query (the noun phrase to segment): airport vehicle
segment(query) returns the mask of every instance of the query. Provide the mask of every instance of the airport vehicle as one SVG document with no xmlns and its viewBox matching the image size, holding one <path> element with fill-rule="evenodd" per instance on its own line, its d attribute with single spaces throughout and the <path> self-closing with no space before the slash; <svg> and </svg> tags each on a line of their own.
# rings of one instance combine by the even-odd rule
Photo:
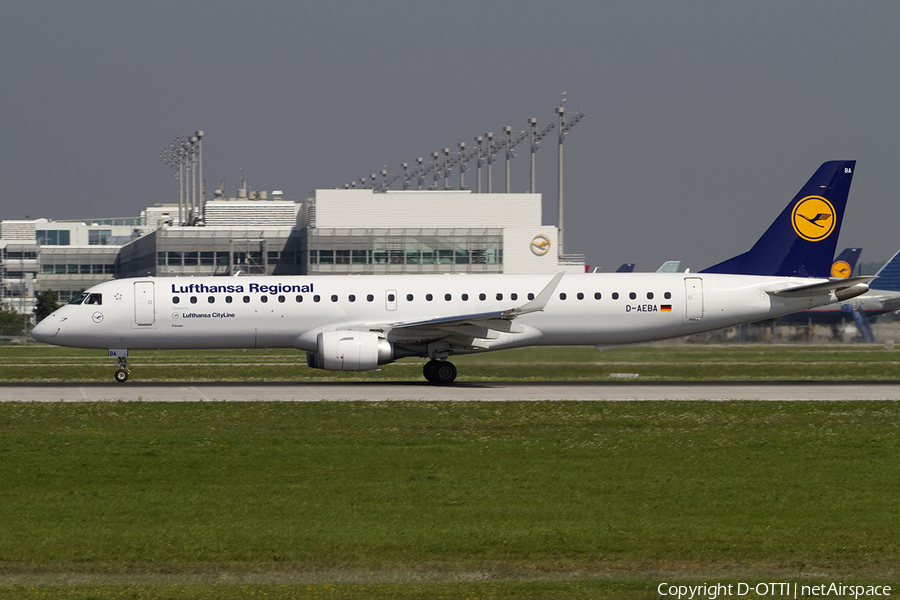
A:
<svg viewBox="0 0 900 600">
<path fill-rule="evenodd" d="M 449 384 L 458 374 L 449 357 L 533 345 L 594 345 L 600 349 L 687 335 L 769 318 L 856 296 L 868 290 L 869 277 L 833 280 L 828 277 L 856 161 L 834 161 L 822 164 L 751 250 L 699 273 L 621 273 L 476 275 L 256 276 L 193 278 L 136 278 L 107 281 L 89 289 L 38 324 L 31 333 L 36 340 L 64 346 L 105 349 L 120 362 L 114 378 L 122 383 L 128 379 L 127 354 L 133 349 L 290 348 L 306 351 L 309 367 L 343 371 L 366 371 L 410 355 L 429 359 L 422 368 L 427 381 Z"/>
</svg>

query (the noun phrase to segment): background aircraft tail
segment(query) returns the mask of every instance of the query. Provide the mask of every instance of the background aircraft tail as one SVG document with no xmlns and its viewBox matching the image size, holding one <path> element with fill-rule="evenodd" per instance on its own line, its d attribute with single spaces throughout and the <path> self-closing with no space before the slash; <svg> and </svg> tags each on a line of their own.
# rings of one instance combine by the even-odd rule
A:
<svg viewBox="0 0 900 600">
<path fill-rule="evenodd" d="M 847 278 L 851 277 L 856 267 L 862 248 L 845 248 L 832 264 L 831 273 L 831 277 L 838 278 Z"/>
<path fill-rule="evenodd" d="M 900 249 L 877 273 L 877 278 L 870 283 L 870 289 L 877 290 L 897 291 L 900 292 Z"/>
<path fill-rule="evenodd" d="M 820 167 L 757 242 L 749 251 L 701 271 L 707 273 L 812 277 L 823 278 L 829 277 L 856 161 L 829 161 Z"/>
</svg>

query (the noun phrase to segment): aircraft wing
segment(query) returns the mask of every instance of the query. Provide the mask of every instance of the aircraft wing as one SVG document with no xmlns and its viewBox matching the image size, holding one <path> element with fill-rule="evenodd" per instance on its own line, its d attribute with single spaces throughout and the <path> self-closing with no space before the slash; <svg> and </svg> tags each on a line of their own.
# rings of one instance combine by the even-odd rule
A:
<svg viewBox="0 0 900 600">
<path fill-rule="evenodd" d="M 876 278 L 875 276 L 867 276 L 851 278 L 830 280 L 822 283 L 810 284 L 775 290 L 767 291 L 770 295 L 778 297 L 792 297 L 792 298 L 817 296 L 827 292 L 833 293 L 837 301 L 844 301 L 869 291 L 869 282 Z"/>
<path fill-rule="evenodd" d="M 551 297 L 565 273 L 561 272 L 556 274 L 553 278 L 534 299 L 521 306 L 498 311 L 451 316 L 422 320 L 392 323 L 388 327 L 391 331 L 422 329 L 450 329 L 467 325 L 503 331 L 510 331 L 509 327 L 501 322 L 508 322 L 523 314 L 542 311 Z"/>
</svg>

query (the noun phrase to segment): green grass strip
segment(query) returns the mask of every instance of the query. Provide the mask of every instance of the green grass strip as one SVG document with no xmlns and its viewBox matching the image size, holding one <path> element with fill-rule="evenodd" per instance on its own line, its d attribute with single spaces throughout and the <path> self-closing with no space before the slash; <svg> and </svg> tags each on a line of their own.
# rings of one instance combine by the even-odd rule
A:
<svg viewBox="0 0 900 600">
<path fill-rule="evenodd" d="M 608 381 L 623 373 L 636 374 L 639 381 L 894 381 L 900 379 L 900 353 L 875 344 L 787 345 L 735 345 L 659 344 L 613 349 L 601 353 L 591 347 L 528 348 L 452 358 L 459 369 L 458 381 Z M 405 359 L 382 367 L 376 372 L 340 373 L 307 368 L 305 353 L 287 349 L 262 350 L 134 351 L 129 359 L 132 382 L 213 382 L 422 381 L 422 359 Z M 72 349 L 43 346 L 0 346 L 0 382 L 110 382 L 117 362 L 108 358 L 105 351 Z"/>
<path fill-rule="evenodd" d="M 442 573 L 449 581 L 475 573 L 521 581 L 549 575 L 578 579 L 580 574 L 633 574 L 654 571 L 702 575 L 721 573 L 774 573 L 786 576 L 820 572 L 895 577 L 900 559 L 900 540 L 891 524 L 898 522 L 900 485 L 900 406 L 896 403 L 619 402 L 489 403 L 77 403 L 0 405 L 0 574 L 7 576 L 73 572 L 100 576 L 126 573 L 256 573 L 375 572 Z"/>
</svg>

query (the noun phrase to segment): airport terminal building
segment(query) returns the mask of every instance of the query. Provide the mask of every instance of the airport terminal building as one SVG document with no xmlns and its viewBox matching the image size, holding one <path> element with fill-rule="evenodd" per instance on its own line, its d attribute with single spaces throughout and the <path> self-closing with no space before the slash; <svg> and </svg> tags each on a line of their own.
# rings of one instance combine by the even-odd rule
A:
<svg viewBox="0 0 900 600">
<path fill-rule="evenodd" d="M 362 275 L 367 274 L 584 272 L 584 256 L 558 254 L 558 227 L 542 225 L 540 193 L 474 193 L 468 190 L 412 190 L 379 192 L 371 189 L 320 189 L 301 201 L 283 201 L 280 193 L 256 194 L 254 200 L 239 192 L 238 198 L 210 200 L 203 205 L 202 216 L 193 226 L 178 226 L 178 204 L 149 206 L 139 217 L 113 219 L 90 219 L 82 221 L 0 220 L 0 299 L 25 315 L 33 313 L 35 293 L 52 290 L 63 303 L 92 285 L 111 278 L 158 276 L 301 275 Z"/>
</svg>

